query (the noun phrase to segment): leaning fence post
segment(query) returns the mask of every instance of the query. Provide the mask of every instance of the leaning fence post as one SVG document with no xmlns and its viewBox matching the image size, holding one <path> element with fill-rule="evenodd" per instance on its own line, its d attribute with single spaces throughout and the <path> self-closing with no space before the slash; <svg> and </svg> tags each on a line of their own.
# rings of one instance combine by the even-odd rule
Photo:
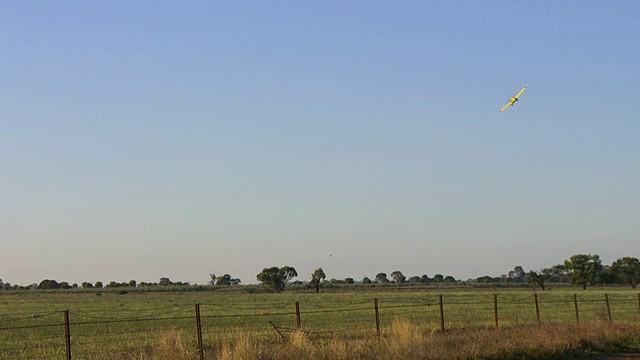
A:
<svg viewBox="0 0 640 360">
<path fill-rule="evenodd" d="M 69 312 L 70 311 L 66 310 L 62 313 L 64 313 L 64 320 L 65 338 L 66 360 L 71 360 L 71 352 L 70 331 L 69 316 Z"/>
<path fill-rule="evenodd" d="M 439 304 L 440 316 L 440 320 L 441 330 L 444 335 L 445 333 L 444 312 L 443 309 L 443 296 L 441 295 L 439 295 Z"/>
<path fill-rule="evenodd" d="M 497 294 L 494 294 L 494 307 L 495 325 L 497 329 L 498 327 L 498 309 Z"/>
<path fill-rule="evenodd" d="M 378 298 L 374 298 L 374 307 L 375 313 L 376 331 L 377 335 L 379 338 L 381 333 L 380 330 L 380 320 L 379 315 Z"/>
<path fill-rule="evenodd" d="M 609 294 L 605 293 L 605 298 L 607 310 L 608 318 L 609 322 L 613 321 L 612 320 L 611 312 L 610 309 L 610 305 L 608 295 Z"/>
<path fill-rule="evenodd" d="M 579 323 L 579 312 L 578 308 L 577 295 L 574 293 L 573 297 L 575 310 L 576 320 L 577 323 Z"/>
<path fill-rule="evenodd" d="M 195 306 L 196 314 L 197 337 L 198 342 L 199 354 L 200 360 L 204 360 L 203 346 L 202 339 L 201 322 L 200 309 L 200 305 L 198 302 Z"/>
<path fill-rule="evenodd" d="M 541 325 L 540 315 L 539 306 L 538 297 L 536 292 L 534 295 L 536 311 L 536 317 L 538 325 Z"/>
<path fill-rule="evenodd" d="M 301 319 L 299 302 L 297 302 L 295 303 L 296 313 L 296 319 L 297 329 L 300 330 L 301 330 Z"/>
</svg>

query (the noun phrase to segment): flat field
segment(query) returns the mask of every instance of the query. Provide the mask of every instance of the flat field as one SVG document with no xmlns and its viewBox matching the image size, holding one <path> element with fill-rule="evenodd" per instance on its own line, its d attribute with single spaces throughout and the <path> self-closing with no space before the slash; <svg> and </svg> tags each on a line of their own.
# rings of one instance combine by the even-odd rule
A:
<svg viewBox="0 0 640 360">
<path fill-rule="evenodd" d="M 282 293 L 256 292 L 250 290 L 185 292 L 181 291 L 154 292 L 136 291 L 64 291 L 0 292 L 0 359 L 64 358 L 67 348 L 65 335 L 68 328 L 71 351 L 75 358 L 117 358 L 125 353 L 141 359 L 159 347 L 172 348 L 179 347 L 185 358 L 199 358 L 198 317 L 204 352 L 209 354 L 224 341 L 246 335 L 267 343 L 285 342 L 300 328 L 313 341 L 329 341 L 333 339 L 375 339 L 392 331 L 399 320 L 423 334 L 441 334 L 444 326 L 446 333 L 459 331 L 535 327 L 539 325 L 636 324 L 640 321 L 640 294 L 627 288 L 556 288 L 546 291 L 535 291 L 529 288 L 507 289 L 453 287 L 449 288 L 371 288 L 364 290 L 334 289 L 321 292 L 289 291 Z"/>
</svg>

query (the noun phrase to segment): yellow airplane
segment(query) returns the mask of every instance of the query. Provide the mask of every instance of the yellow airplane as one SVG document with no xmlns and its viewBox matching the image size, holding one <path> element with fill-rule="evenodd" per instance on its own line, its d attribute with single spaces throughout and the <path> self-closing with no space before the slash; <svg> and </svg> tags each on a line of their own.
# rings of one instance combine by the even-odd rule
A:
<svg viewBox="0 0 640 360">
<path fill-rule="evenodd" d="M 528 86 L 523 86 L 523 88 L 514 96 L 512 96 L 507 104 L 498 111 L 501 112 L 503 111 L 510 106 L 512 106 L 517 102 L 520 95 L 524 92 L 527 87 Z"/>
</svg>

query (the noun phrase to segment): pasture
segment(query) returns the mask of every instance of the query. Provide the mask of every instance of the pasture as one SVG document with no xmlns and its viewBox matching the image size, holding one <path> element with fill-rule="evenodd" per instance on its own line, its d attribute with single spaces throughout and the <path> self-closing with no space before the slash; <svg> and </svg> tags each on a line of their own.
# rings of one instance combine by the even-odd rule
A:
<svg viewBox="0 0 640 360">
<path fill-rule="evenodd" d="M 574 326 L 591 328 L 640 323 L 640 294 L 625 288 L 590 288 L 585 291 L 575 287 L 557 288 L 545 292 L 528 289 L 436 288 L 414 289 L 370 287 L 365 290 L 330 290 L 318 294 L 304 291 L 289 291 L 282 293 L 240 291 L 164 292 L 68 291 L 0 292 L 0 359 L 50 358 L 63 359 L 69 347 L 74 358 L 91 359 L 124 358 L 164 358 L 160 354 L 177 354 L 186 359 L 200 359 L 201 349 L 204 358 L 218 358 L 222 347 L 244 338 L 260 344 L 281 344 L 290 342 L 302 333 L 307 341 L 326 344 L 337 340 L 371 340 L 390 337 L 400 329 L 409 327 L 414 333 L 445 338 L 464 332 L 481 332 L 511 329 L 535 329 L 541 326 Z"/>
</svg>

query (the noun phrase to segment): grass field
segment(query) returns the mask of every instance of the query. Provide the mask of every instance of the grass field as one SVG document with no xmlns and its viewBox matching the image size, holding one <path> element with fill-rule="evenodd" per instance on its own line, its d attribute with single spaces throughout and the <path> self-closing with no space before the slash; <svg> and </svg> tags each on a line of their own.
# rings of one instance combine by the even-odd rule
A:
<svg viewBox="0 0 640 360">
<path fill-rule="evenodd" d="M 66 348 L 64 311 L 68 311 L 71 347 L 74 358 L 88 359 L 163 358 L 199 358 L 195 304 L 199 304 L 203 350 L 206 358 L 218 358 L 229 352 L 247 353 L 253 351 L 276 358 L 287 356 L 270 350 L 305 343 L 318 351 L 324 346 L 341 347 L 340 342 L 362 343 L 362 353 L 386 344 L 387 339 L 395 338 L 394 344 L 401 343 L 398 333 L 408 334 L 414 346 L 436 340 L 446 348 L 447 341 L 461 338 L 481 340 L 485 335 L 507 337 L 507 333 L 545 331 L 547 337 L 550 333 L 569 331 L 575 341 L 575 331 L 587 333 L 600 329 L 606 334 L 596 338 L 605 339 L 607 334 L 623 333 L 621 342 L 632 342 L 639 338 L 640 300 L 638 293 L 624 288 L 591 288 L 585 291 L 577 288 L 556 289 L 537 293 L 529 289 L 485 289 L 456 287 L 428 289 L 369 289 L 365 291 L 331 291 L 316 293 L 297 291 L 278 293 L 242 291 L 178 292 L 152 292 L 132 291 L 127 293 L 86 291 L 28 292 L 0 292 L 0 359 L 64 358 Z M 442 312 L 446 334 L 441 333 L 440 295 L 442 298 Z M 378 299 L 378 324 L 373 299 Z M 296 301 L 299 305 L 300 332 L 296 310 Z M 375 352 L 384 353 L 389 350 L 381 348 Z M 336 352 L 326 347 L 323 352 Z M 574 295 L 578 306 L 577 317 Z"/>
</svg>

